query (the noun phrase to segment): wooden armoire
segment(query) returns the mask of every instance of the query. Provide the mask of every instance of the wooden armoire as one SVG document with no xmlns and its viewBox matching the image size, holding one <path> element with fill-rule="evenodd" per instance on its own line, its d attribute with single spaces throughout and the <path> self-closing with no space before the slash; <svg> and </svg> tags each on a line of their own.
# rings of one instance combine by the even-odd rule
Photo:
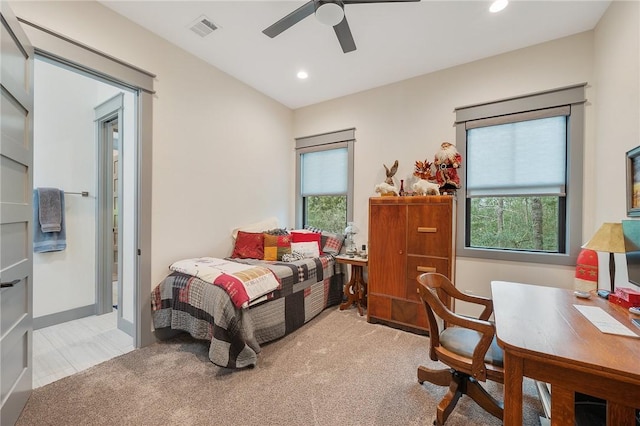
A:
<svg viewBox="0 0 640 426">
<path fill-rule="evenodd" d="M 367 321 L 374 323 L 381 323 L 421 334 L 428 334 L 428 321 L 424 307 L 417 294 L 417 277 L 424 272 L 437 272 L 447 276 L 453 281 L 455 255 L 454 248 L 455 200 L 453 196 L 382 196 L 369 198 L 369 240 Z"/>
</svg>

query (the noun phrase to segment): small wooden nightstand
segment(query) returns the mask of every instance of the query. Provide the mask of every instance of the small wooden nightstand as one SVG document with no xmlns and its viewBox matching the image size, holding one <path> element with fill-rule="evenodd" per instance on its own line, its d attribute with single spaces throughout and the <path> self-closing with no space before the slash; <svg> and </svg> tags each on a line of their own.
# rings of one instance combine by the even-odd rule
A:
<svg viewBox="0 0 640 426">
<path fill-rule="evenodd" d="M 340 255 L 335 257 L 337 262 L 343 264 L 351 265 L 351 277 L 348 283 L 344 287 L 344 292 L 346 299 L 340 306 L 340 310 L 350 308 L 354 303 L 357 307 L 359 315 L 364 315 L 363 307 L 366 307 L 366 288 L 367 284 L 364 280 L 363 275 L 363 268 L 367 266 L 368 262 L 368 259 L 357 256 L 352 257 L 345 255 Z"/>
</svg>

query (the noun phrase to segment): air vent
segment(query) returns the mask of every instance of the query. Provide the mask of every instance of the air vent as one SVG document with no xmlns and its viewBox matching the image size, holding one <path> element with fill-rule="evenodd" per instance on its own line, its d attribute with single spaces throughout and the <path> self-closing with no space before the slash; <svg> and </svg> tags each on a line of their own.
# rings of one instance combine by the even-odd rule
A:
<svg viewBox="0 0 640 426">
<path fill-rule="evenodd" d="M 202 37 L 205 37 L 211 33 L 218 28 L 211 20 L 204 15 L 202 15 L 190 25 L 190 28 L 193 32 Z"/>
</svg>

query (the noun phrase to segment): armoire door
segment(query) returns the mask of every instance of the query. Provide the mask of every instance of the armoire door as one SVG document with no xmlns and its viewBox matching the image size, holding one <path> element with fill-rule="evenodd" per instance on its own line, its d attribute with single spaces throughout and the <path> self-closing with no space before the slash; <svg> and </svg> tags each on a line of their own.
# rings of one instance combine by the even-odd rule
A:
<svg viewBox="0 0 640 426">
<path fill-rule="evenodd" d="M 368 320 L 372 317 L 390 318 L 392 309 L 391 298 L 400 298 L 404 299 L 405 295 L 403 284 L 405 280 L 406 262 L 406 205 L 390 204 L 370 204 L 369 215 L 369 237 L 368 270 L 369 274 L 368 293 Z"/>
</svg>

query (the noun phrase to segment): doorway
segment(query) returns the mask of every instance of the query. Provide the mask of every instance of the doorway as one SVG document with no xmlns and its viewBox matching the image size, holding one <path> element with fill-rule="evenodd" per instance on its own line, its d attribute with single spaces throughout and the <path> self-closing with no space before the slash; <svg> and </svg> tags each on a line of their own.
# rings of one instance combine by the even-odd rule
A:
<svg viewBox="0 0 640 426">
<path fill-rule="evenodd" d="M 122 88 L 130 90 L 134 94 L 135 118 L 137 132 L 133 137 L 129 148 L 135 150 L 137 161 L 132 172 L 136 183 L 131 192 L 129 205 L 136 206 L 137 214 L 131 218 L 132 224 L 129 229 L 134 235 L 131 240 L 136 242 L 132 249 L 136 258 L 131 259 L 134 281 L 131 291 L 133 295 L 132 316 L 135 324 L 134 347 L 147 346 L 155 341 L 151 326 L 151 290 L 152 286 L 151 267 L 152 165 L 152 101 L 154 94 L 153 83 L 156 75 L 120 60 L 61 34 L 24 19 L 18 18 L 26 37 L 32 41 L 35 52 L 38 57 L 52 60 L 104 82 L 114 83 Z"/>
<path fill-rule="evenodd" d="M 53 61 L 36 57 L 34 75 L 34 109 L 39 112 L 34 117 L 34 187 L 56 187 L 64 190 L 65 205 L 66 247 L 62 252 L 34 253 L 34 288 L 33 292 L 34 342 L 34 385 L 43 385 L 47 380 L 63 377 L 65 372 L 75 373 L 80 369 L 122 354 L 121 347 L 133 348 L 134 323 L 135 251 L 135 231 L 120 223 L 127 219 L 129 224 L 136 221 L 127 217 L 136 215 L 135 204 L 124 209 L 122 204 L 124 187 L 135 187 L 135 173 L 123 175 L 121 166 L 125 157 L 136 153 L 123 153 L 123 146 L 128 141 L 124 134 L 135 135 L 135 97 L 133 92 L 83 74 Z M 67 362 L 60 361 L 65 371 L 39 371 L 38 355 L 40 351 L 39 344 L 54 344 L 56 350 Z M 106 330 L 122 330 L 130 341 L 125 345 L 122 337 L 117 337 L 118 348 L 100 347 L 81 356 L 77 352 L 89 349 L 89 341 Z M 104 315 L 99 327 L 81 327 L 85 322 L 77 320 Z M 74 343 L 76 350 L 73 354 L 67 344 L 77 337 L 70 334 L 81 335 L 83 340 Z M 116 298 L 112 297 L 114 277 L 116 282 Z M 136 164 L 133 158 L 127 160 L 128 164 Z M 72 333 L 64 333 L 69 329 L 77 330 Z M 123 238 L 132 240 L 125 244 Z M 123 256 L 130 257 L 125 263 Z"/>
<path fill-rule="evenodd" d="M 110 313 L 115 304 L 120 308 L 119 327 L 133 337 L 134 327 L 135 248 L 135 202 L 122 203 L 136 196 L 125 197 L 124 190 L 135 194 L 135 179 L 136 149 L 124 151 L 127 140 L 135 140 L 135 95 L 112 84 L 106 83 L 52 61 L 35 58 L 35 107 L 39 111 L 34 120 L 34 187 L 53 187 L 65 189 L 65 216 L 67 244 L 65 251 L 34 254 L 34 325 L 36 329 L 91 315 Z M 113 276 L 116 276 L 118 300 L 113 300 Z M 114 248 L 118 248 L 116 262 L 114 266 Z M 124 173 L 124 167 L 132 168 L 134 172 Z"/>
</svg>

